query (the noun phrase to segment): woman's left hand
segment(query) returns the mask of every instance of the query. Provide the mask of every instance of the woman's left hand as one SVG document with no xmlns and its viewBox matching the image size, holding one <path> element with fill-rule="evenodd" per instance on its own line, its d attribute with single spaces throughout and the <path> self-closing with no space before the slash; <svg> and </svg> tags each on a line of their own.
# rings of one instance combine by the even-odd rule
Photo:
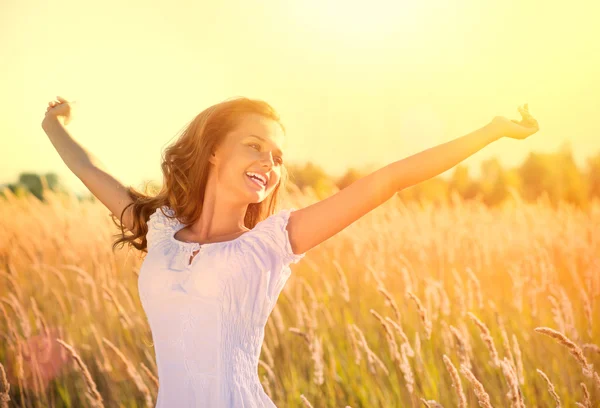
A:
<svg viewBox="0 0 600 408">
<path fill-rule="evenodd" d="M 509 120 L 508 118 L 501 116 L 497 116 L 493 118 L 492 123 L 497 128 L 500 135 L 515 139 L 523 140 L 540 130 L 537 120 L 529 113 L 527 102 L 522 109 L 520 106 L 518 109 L 522 117 L 521 121 L 513 120 Z"/>
</svg>

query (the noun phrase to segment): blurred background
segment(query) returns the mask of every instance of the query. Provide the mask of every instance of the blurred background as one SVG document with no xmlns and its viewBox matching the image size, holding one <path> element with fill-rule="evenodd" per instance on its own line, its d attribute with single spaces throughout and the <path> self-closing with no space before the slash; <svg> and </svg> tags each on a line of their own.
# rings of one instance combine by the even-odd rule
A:
<svg viewBox="0 0 600 408">
<path fill-rule="evenodd" d="M 520 189 L 529 198 L 549 188 L 549 194 L 580 203 L 599 193 L 600 124 L 597 119 L 600 108 L 600 45 L 595 20 L 600 13 L 599 2 L 577 0 L 566 7 L 561 2 L 479 2 L 474 0 L 415 2 L 376 0 L 371 2 L 320 0 L 288 1 L 151 2 L 147 1 L 107 2 L 100 6 L 67 0 L 60 3 L 39 1 L 25 3 L 7 0 L 0 5 L 0 58 L 4 63 L 0 84 L 4 96 L 0 101 L 3 160 L 0 164 L 0 183 L 14 190 L 20 187 L 34 191 L 36 176 L 51 173 L 52 180 L 79 195 L 90 194 L 83 184 L 67 169 L 40 126 L 48 102 L 58 95 L 78 102 L 77 116 L 69 128 L 78 141 L 93 153 L 123 182 L 140 188 L 145 181 L 161 182 L 160 152 L 198 112 L 228 97 L 240 95 L 267 100 L 278 110 L 288 130 L 286 145 L 287 164 L 300 186 L 309 184 L 326 195 L 332 184 L 342 187 L 355 177 L 483 126 L 496 115 L 519 118 L 517 107 L 527 102 L 542 131 L 525 141 L 499 140 L 420 188 L 428 196 L 448 195 L 448 183 L 453 183 L 465 198 L 483 194 L 491 204 L 501 200 L 506 185 Z"/>
</svg>

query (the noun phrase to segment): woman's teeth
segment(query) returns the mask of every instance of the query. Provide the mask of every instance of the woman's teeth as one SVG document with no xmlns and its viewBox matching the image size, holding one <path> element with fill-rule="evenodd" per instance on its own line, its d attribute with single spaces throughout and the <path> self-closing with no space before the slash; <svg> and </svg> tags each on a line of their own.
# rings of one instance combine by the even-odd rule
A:
<svg viewBox="0 0 600 408">
<path fill-rule="evenodd" d="M 251 179 L 251 181 L 252 181 L 256 184 L 262 188 L 263 186 L 264 188 L 264 186 L 261 181 L 260 181 L 253 177 L 247 175 L 247 177 Z"/>
</svg>

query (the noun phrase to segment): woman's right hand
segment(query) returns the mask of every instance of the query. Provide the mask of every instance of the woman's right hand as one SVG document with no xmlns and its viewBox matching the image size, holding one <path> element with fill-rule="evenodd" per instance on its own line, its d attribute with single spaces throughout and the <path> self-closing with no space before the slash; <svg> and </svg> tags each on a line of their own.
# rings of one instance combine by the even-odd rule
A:
<svg viewBox="0 0 600 408">
<path fill-rule="evenodd" d="M 75 101 L 70 102 L 60 96 L 57 96 L 57 99 L 49 102 L 48 107 L 46 111 L 45 119 L 50 118 L 55 118 L 62 122 L 66 126 L 72 121 L 73 117 L 73 113 Z"/>
<path fill-rule="evenodd" d="M 493 118 L 492 123 L 499 132 L 502 137 L 506 136 L 510 138 L 522 140 L 539 131 L 539 125 L 537 121 L 529 112 L 528 104 L 526 102 L 523 108 L 519 107 L 518 110 L 523 118 L 520 121 L 512 120 L 502 116 L 497 116 Z"/>
</svg>

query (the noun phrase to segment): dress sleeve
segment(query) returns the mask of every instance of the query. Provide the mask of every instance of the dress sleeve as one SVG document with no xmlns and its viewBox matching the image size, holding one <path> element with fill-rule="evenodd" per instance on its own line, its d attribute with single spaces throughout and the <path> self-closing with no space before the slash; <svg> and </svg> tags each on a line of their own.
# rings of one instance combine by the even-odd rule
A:
<svg viewBox="0 0 600 408">
<path fill-rule="evenodd" d="M 154 213 L 151 214 L 147 223 L 148 229 L 146 236 L 148 250 L 150 250 L 157 245 L 169 239 L 169 233 L 172 232 L 172 226 L 174 221 L 166 216 L 165 214 L 171 215 L 172 213 L 170 209 L 166 206 L 161 207 L 156 209 Z"/>
<path fill-rule="evenodd" d="M 262 255 L 272 258 L 271 260 L 276 262 L 279 261 L 283 266 L 287 266 L 292 263 L 298 263 L 305 255 L 305 253 L 295 254 L 292 250 L 287 229 L 287 226 L 290 215 L 296 208 L 283 209 L 276 213 L 268 217 L 256 226 L 258 239 L 260 240 L 267 252 Z"/>
<path fill-rule="evenodd" d="M 271 215 L 256 225 L 252 231 L 252 251 L 259 269 L 254 276 L 260 276 L 261 284 L 263 288 L 260 292 L 264 291 L 267 297 L 267 316 L 274 304 L 283 288 L 291 273 L 290 264 L 299 262 L 305 255 L 305 253 L 293 254 L 287 229 L 288 220 L 291 212 L 296 210 L 294 207 L 289 209 L 283 209 L 278 212 Z"/>
</svg>

